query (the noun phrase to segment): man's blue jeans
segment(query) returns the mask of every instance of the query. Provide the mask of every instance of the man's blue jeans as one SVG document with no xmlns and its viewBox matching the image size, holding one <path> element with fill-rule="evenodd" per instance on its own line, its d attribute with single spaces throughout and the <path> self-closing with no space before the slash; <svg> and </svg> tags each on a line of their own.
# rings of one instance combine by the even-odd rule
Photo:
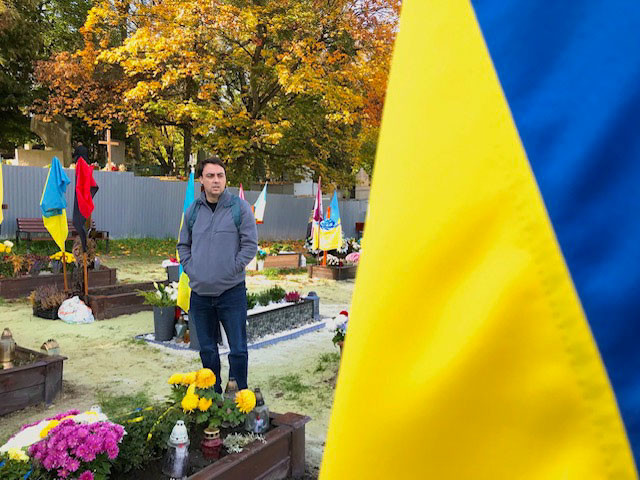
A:
<svg viewBox="0 0 640 480">
<path fill-rule="evenodd" d="M 246 284 L 243 282 L 217 296 L 201 296 L 192 291 L 190 301 L 189 319 L 194 323 L 200 345 L 200 354 L 203 366 L 212 370 L 216 376 L 215 392 L 221 393 L 220 362 L 218 350 L 219 333 L 218 322 L 220 322 L 225 330 L 230 348 L 229 359 L 229 377 L 235 377 L 239 389 L 247 389 L 248 360 L 246 326 L 247 311 Z"/>
</svg>

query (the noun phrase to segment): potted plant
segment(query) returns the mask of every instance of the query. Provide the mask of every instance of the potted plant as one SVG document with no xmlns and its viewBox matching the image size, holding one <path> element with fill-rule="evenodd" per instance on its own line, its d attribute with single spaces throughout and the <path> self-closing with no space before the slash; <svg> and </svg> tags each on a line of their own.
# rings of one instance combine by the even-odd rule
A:
<svg viewBox="0 0 640 480">
<path fill-rule="evenodd" d="M 257 262 L 257 270 L 260 271 L 264 269 L 264 263 L 265 259 L 267 256 L 267 252 L 263 249 L 259 249 L 256 256 Z"/>
<path fill-rule="evenodd" d="M 177 301 L 178 285 L 175 281 L 168 285 L 154 283 L 155 290 L 149 291 L 139 291 L 136 293 L 144 298 L 144 303 L 153 306 L 154 318 L 154 327 L 155 339 L 159 341 L 167 341 L 172 339 L 174 335 L 175 312 Z"/>
<path fill-rule="evenodd" d="M 162 267 L 166 269 L 168 277 L 168 282 L 179 282 L 180 270 L 180 264 L 176 257 L 170 256 L 168 260 L 164 260 L 162 263 Z"/>
<path fill-rule="evenodd" d="M 206 424 L 209 428 L 223 428 L 227 430 L 242 429 L 246 416 L 256 406 L 256 398 L 253 391 L 246 389 L 238 391 L 232 398 L 226 394 L 219 394 L 214 391 L 216 376 L 210 369 L 204 368 L 194 372 L 172 374 L 168 381 L 172 386 L 171 399 L 174 405 L 179 405 L 186 414 L 193 415 L 196 425 Z"/>
<path fill-rule="evenodd" d="M 58 318 L 58 310 L 62 303 L 68 298 L 68 294 L 63 291 L 59 290 L 57 286 L 54 284 L 40 287 L 33 291 L 29 297 L 32 305 L 34 315 L 42 318 L 54 320 Z"/>
</svg>

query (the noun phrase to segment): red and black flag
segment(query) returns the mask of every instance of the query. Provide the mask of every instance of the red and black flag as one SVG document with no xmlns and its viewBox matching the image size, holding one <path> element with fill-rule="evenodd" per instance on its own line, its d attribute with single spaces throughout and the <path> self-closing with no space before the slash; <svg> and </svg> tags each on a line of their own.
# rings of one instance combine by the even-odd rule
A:
<svg viewBox="0 0 640 480">
<path fill-rule="evenodd" d="M 82 157 L 79 157 L 76 164 L 75 193 L 73 216 L 72 222 L 80 237 L 84 253 L 87 249 L 87 231 L 85 227 L 86 222 L 94 209 L 93 197 L 94 197 L 99 188 L 93 177 L 93 167 L 88 165 Z"/>
</svg>

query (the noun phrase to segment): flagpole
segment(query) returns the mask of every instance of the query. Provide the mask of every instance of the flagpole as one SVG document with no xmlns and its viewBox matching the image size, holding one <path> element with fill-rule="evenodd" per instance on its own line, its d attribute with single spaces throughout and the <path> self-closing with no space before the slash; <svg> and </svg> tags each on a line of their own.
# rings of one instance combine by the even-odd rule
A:
<svg viewBox="0 0 640 480">
<path fill-rule="evenodd" d="M 88 298 L 88 280 L 87 259 L 87 253 L 83 251 L 83 257 L 84 277 L 84 286 L 85 300 L 87 296 Z"/>
<path fill-rule="evenodd" d="M 323 250 L 323 261 L 322 266 L 326 266 L 327 264 L 327 251 L 325 250 Z M 331 206 L 329 206 L 327 210 L 327 218 L 330 218 L 331 214 Z"/>
<path fill-rule="evenodd" d="M 65 293 L 68 292 L 67 270 L 66 267 L 66 253 L 63 248 L 62 253 L 63 253 L 62 258 L 63 271 L 64 283 L 64 289 Z"/>
</svg>

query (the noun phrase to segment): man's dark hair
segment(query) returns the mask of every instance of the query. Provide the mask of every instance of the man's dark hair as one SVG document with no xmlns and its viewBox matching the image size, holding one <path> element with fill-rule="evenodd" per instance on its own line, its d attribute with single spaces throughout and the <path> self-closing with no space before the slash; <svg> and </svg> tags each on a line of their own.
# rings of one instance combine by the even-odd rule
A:
<svg viewBox="0 0 640 480">
<path fill-rule="evenodd" d="M 221 166 L 225 171 L 226 175 L 226 168 L 224 163 L 218 156 L 214 156 L 203 160 L 199 162 L 196 168 L 196 177 L 198 178 L 202 176 L 204 168 L 206 164 L 213 164 Z"/>
</svg>

